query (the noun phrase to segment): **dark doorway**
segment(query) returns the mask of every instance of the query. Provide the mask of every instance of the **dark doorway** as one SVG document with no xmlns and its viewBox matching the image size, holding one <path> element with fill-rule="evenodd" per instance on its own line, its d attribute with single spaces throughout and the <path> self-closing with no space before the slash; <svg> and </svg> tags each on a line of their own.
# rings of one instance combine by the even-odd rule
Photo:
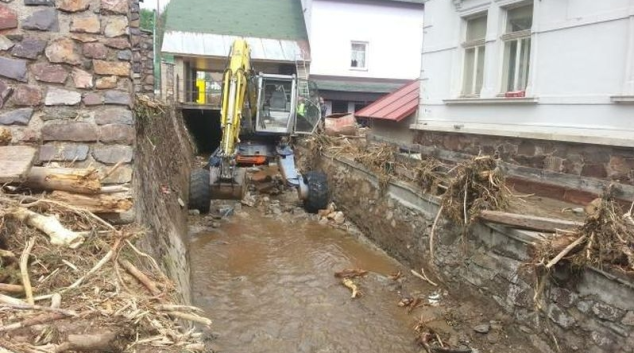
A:
<svg viewBox="0 0 634 353">
<path fill-rule="evenodd" d="M 186 126 L 197 147 L 197 152 L 203 154 L 210 154 L 219 146 L 222 134 L 220 126 L 220 112 L 217 110 L 183 109 L 183 115 Z"/>
</svg>

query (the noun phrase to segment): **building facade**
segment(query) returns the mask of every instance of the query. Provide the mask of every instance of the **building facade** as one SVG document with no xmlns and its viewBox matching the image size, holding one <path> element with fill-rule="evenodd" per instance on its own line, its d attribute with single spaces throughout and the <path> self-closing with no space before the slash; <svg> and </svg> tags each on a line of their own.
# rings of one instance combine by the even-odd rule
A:
<svg viewBox="0 0 634 353">
<path fill-rule="evenodd" d="M 310 77 L 318 86 L 321 94 L 325 99 L 329 113 L 353 112 L 359 110 L 383 95 L 394 91 L 419 76 L 423 30 L 423 0 L 347 0 L 343 1 L 325 0 L 301 0 L 311 49 Z"/>
<path fill-rule="evenodd" d="M 421 77 L 421 102 L 417 121 L 411 127 L 418 132 L 417 143 L 470 153 L 496 153 L 505 159 L 536 168 L 591 177 L 616 179 L 630 183 L 634 181 L 632 170 L 634 166 L 634 128 L 632 124 L 634 96 L 634 1 L 630 0 L 534 0 L 427 0 L 425 4 L 425 25 Z"/>
</svg>

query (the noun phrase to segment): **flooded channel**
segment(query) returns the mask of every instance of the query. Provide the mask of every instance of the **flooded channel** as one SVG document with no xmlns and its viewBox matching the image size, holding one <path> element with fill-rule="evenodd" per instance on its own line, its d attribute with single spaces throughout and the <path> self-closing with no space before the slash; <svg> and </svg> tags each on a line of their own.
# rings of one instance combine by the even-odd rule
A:
<svg viewBox="0 0 634 353">
<path fill-rule="evenodd" d="M 234 216 L 218 228 L 194 235 L 190 244 L 194 287 L 195 304 L 203 308 L 214 321 L 214 329 L 219 335 L 217 344 L 228 352 L 419 352 L 414 342 L 413 319 L 404 309 L 397 306 L 399 299 L 387 276 L 399 270 L 401 266 L 386 255 L 346 233 L 308 220 L 291 224 L 266 217 L 253 209 L 246 214 Z M 364 296 L 359 299 L 351 299 L 349 290 L 334 277 L 334 273 L 346 268 L 360 268 L 370 271 L 371 275 L 359 280 Z"/>
</svg>

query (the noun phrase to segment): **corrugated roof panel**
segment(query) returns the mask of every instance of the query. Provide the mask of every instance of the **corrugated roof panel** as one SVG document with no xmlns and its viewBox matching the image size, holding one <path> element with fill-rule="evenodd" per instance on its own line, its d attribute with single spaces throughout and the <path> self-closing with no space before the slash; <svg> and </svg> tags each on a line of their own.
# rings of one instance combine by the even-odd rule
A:
<svg viewBox="0 0 634 353">
<path fill-rule="evenodd" d="M 419 104 L 419 92 L 420 82 L 416 80 L 402 87 L 396 91 L 383 97 L 375 102 L 355 113 L 355 116 L 367 118 L 391 120 L 399 122 L 416 111 Z"/>
<path fill-rule="evenodd" d="M 230 48 L 234 40 L 241 37 L 215 34 L 173 31 L 165 32 L 161 52 L 184 56 L 191 55 L 224 57 L 228 56 Z M 273 61 L 294 62 L 296 58 L 296 53 L 300 53 L 302 48 L 308 46 L 304 41 L 288 40 L 280 40 L 250 37 L 244 39 L 250 44 L 252 51 L 252 59 Z"/>
</svg>

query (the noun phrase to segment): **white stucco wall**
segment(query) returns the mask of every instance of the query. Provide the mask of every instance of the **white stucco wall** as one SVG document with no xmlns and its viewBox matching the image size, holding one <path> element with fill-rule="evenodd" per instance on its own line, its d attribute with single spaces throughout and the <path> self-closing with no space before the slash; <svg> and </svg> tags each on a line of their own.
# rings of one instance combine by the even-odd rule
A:
<svg viewBox="0 0 634 353">
<path fill-rule="evenodd" d="M 421 130 L 453 131 L 619 145 L 634 147 L 634 105 L 623 103 L 619 96 L 634 97 L 634 0 L 534 0 L 534 6 L 529 79 L 526 94 L 529 99 L 511 104 L 498 96 L 502 91 L 503 42 L 499 40 L 505 19 L 506 7 L 520 2 L 516 0 L 466 0 L 462 1 L 430 0 L 425 3 L 425 25 L 421 79 L 421 107 L 418 122 L 414 127 Z M 460 98 L 462 82 L 464 33 L 466 24 L 462 18 L 484 12 L 488 14 L 483 86 L 479 99 L 466 100 Z"/>
<path fill-rule="evenodd" d="M 376 78 L 413 79 L 419 76 L 422 43 L 423 17 L 423 6 L 386 1 L 367 1 L 303 0 L 309 33 L 312 59 L 310 71 L 311 75 L 346 76 Z M 350 69 L 351 41 L 368 42 L 367 70 L 358 70 Z"/>
</svg>

